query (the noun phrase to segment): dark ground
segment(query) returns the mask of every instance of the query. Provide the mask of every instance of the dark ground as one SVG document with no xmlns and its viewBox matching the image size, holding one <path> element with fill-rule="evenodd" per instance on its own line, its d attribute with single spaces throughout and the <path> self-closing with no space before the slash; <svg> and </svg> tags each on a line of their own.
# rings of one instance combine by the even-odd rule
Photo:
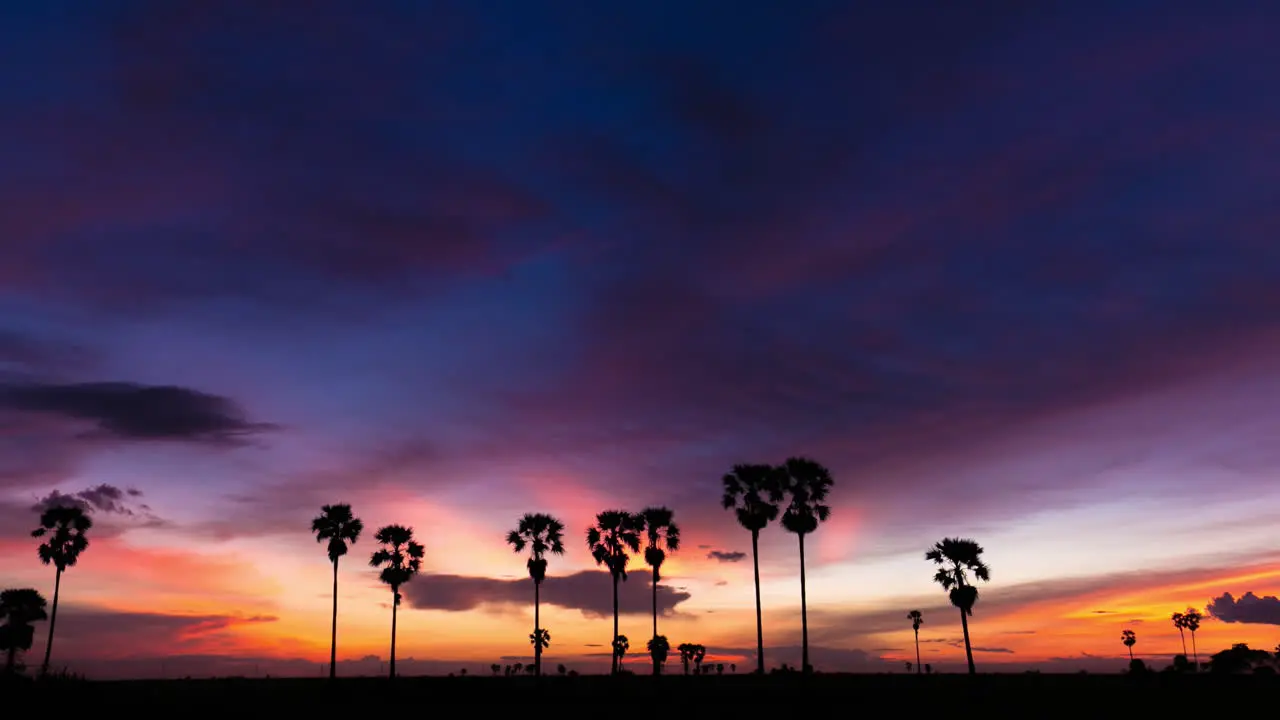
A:
<svg viewBox="0 0 1280 720">
<path fill-rule="evenodd" d="M 123 709 L 131 716 L 183 712 L 206 717 L 206 713 L 231 711 L 248 717 L 284 715 L 290 717 L 304 711 L 365 708 L 373 714 L 401 707 L 417 716 L 529 704 L 575 718 L 577 712 L 656 715 L 649 698 L 656 698 L 664 714 L 688 705 L 731 709 L 736 717 L 822 717 L 919 717 L 946 714 L 978 718 L 1003 717 L 1033 718 L 1104 717 L 1146 718 L 1154 713 L 1169 717 L 1273 708 L 1280 695 L 1280 677 L 1152 674 L 1146 676 L 1022 674 L 996 675 L 872 675 L 758 676 L 740 674 L 731 676 L 544 677 L 540 683 L 531 677 L 403 677 L 392 682 L 382 678 L 318 679 L 255 679 L 102 681 L 52 680 L 41 683 L 6 683 L 0 708 L 37 707 L 69 709 L 84 705 L 94 713 Z"/>
</svg>

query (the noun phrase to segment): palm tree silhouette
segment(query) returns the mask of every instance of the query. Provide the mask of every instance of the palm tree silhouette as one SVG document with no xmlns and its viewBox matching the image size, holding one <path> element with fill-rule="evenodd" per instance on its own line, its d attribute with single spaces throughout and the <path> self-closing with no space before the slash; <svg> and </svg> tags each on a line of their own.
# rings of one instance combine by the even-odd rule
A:
<svg viewBox="0 0 1280 720">
<path fill-rule="evenodd" d="M 1128 649 L 1131 661 L 1132 662 L 1134 658 L 1133 655 L 1133 647 L 1136 643 L 1136 633 L 1130 629 L 1126 629 L 1122 631 L 1122 642 Z"/>
<path fill-rule="evenodd" d="M 650 653 L 654 666 L 654 674 L 660 675 L 663 666 L 666 661 L 669 654 L 670 648 L 669 642 L 666 636 L 656 635 L 648 641 L 647 648 Z"/>
<path fill-rule="evenodd" d="M 707 651 L 704 645 L 698 644 L 694 644 L 693 649 L 693 659 L 695 670 L 695 674 L 702 674 L 702 664 L 705 658 Z"/>
<path fill-rule="evenodd" d="M 734 510 L 739 524 L 751 532 L 756 610 L 757 648 L 757 672 L 763 675 L 765 671 L 758 552 L 758 540 L 760 531 L 778 517 L 778 504 L 784 498 L 776 467 L 763 464 L 738 464 L 723 479 L 724 492 L 722 502 L 723 508 Z"/>
<path fill-rule="evenodd" d="M 921 674 L 922 671 L 920 659 L 919 638 L 919 629 L 923 622 L 922 614 L 920 610 L 912 610 L 907 614 L 907 618 L 911 621 L 915 637 L 915 644 L 917 659 L 915 663 L 917 674 Z"/>
<path fill-rule="evenodd" d="M 677 648 L 679 652 L 685 676 L 689 674 L 691 663 L 695 654 L 696 646 L 692 643 L 682 643 Z"/>
<path fill-rule="evenodd" d="M 626 653 L 629 649 L 629 639 L 624 635 L 616 635 L 612 643 L 612 647 L 616 665 L 615 671 L 621 670 L 623 659 Z"/>
<path fill-rule="evenodd" d="M 680 529 L 673 520 L 673 511 L 665 507 L 650 507 L 643 510 L 639 515 L 647 540 L 644 552 L 645 561 L 652 569 L 652 591 L 653 637 L 658 637 L 658 613 L 657 590 L 660 579 L 660 569 L 664 562 L 668 551 L 678 551 L 680 543 Z M 655 660 L 654 674 L 660 674 Z"/>
<path fill-rule="evenodd" d="M 535 652 L 535 665 L 533 666 L 535 676 L 540 677 L 540 671 L 537 664 L 540 660 L 543 650 L 549 646 L 551 639 L 549 630 L 542 628 L 535 628 L 535 631 L 529 635 L 530 642 L 533 644 Z"/>
<path fill-rule="evenodd" d="M 370 566 L 380 569 L 379 578 L 381 582 L 389 586 L 393 593 L 393 611 L 389 668 L 389 676 L 395 679 L 397 610 L 401 600 L 400 587 L 411 580 L 419 571 L 425 552 L 424 546 L 414 540 L 412 528 L 399 525 L 390 525 L 379 528 L 374 539 L 384 547 L 373 553 L 370 559 Z"/>
<path fill-rule="evenodd" d="M 522 552 L 527 545 L 530 549 L 530 556 L 526 564 L 535 588 L 535 619 L 534 634 L 530 637 L 536 637 L 540 631 L 540 586 L 546 575 L 547 560 L 545 556 L 548 552 L 559 555 L 564 554 L 563 537 L 564 526 L 559 520 L 547 514 L 526 514 L 520 520 L 516 529 L 509 532 L 506 540 L 516 553 Z M 534 641 L 535 659 L 535 675 L 541 676 L 541 658 L 543 646 Z"/>
<path fill-rule="evenodd" d="M 312 520 L 312 531 L 316 536 L 317 542 L 327 542 L 327 553 L 333 567 L 332 612 L 331 637 L 330 679 L 336 679 L 336 636 L 338 609 L 338 576 L 339 558 L 348 553 L 348 543 L 355 544 L 363 529 L 363 522 L 354 516 L 350 504 L 323 505 L 320 515 Z"/>
<path fill-rule="evenodd" d="M 1199 672 L 1198 653 L 1196 646 L 1196 641 L 1195 634 L 1200 626 L 1204 616 L 1195 608 L 1189 607 L 1183 614 L 1183 621 L 1184 625 L 1191 635 L 1194 667 L 1194 672 Z"/>
<path fill-rule="evenodd" d="M 960 609 L 969 674 L 976 674 L 967 619 L 978 599 L 978 589 L 968 581 L 970 573 L 977 580 L 987 582 L 990 578 L 990 570 L 981 558 L 984 549 L 976 542 L 968 539 L 947 538 L 937 543 L 925 555 L 925 559 L 941 565 L 933 579 L 949 592 L 949 597 L 953 605 Z"/>
<path fill-rule="evenodd" d="M 640 518 L 636 515 L 620 510 L 606 510 L 597 515 L 595 525 L 587 529 L 586 542 L 595 561 L 609 570 L 613 584 L 613 637 L 615 641 L 619 636 L 618 583 L 627 579 L 626 571 L 629 560 L 628 552 L 640 552 Z M 615 651 L 612 666 L 612 673 L 616 674 L 619 666 L 618 657 Z"/>
<path fill-rule="evenodd" d="M 0 649 L 6 652 L 6 674 L 15 672 L 16 658 L 19 651 L 28 651 L 34 643 L 34 622 L 48 619 L 45 609 L 47 602 L 37 590 L 29 588 L 5 589 L 0 594 L 0 620 L 4 620 L 4 625 L 0 625 Z"/>
<path fill-rule="evenodd" d="M 786 493 L 791 498 L 780 522 L 786 530 L 797 535 L 799 541 L 802 624 L 802 671 L 807 673 L 813 670 L 809 661 L 809 648 L 807 628 L 807 603 L 804 542 L 806 535 L 816 531 L 819 525 L 830 517 L 831 509 L 824 502 L 833 483 L 830 472 L 820 464 L 808 458 L 794 457 L 787 459 L 780 471 Z"/>
<path fill-rule="evenodd" d="M 48 672 L 54 635 L 60 591 L 60 579 L 66 568 L 74 566 L 80 555 L 89 547 L 89 541 L 85 534 L 92 526 L 92 520 L 80 507 L 68 506 L 56 506 L 44 510 L 40 517 L 40 526 L 30 534 L 37 538 L 48 536 L 47 540 L 38 547 L 38 556 L 44 565 L 52 564 L 56 567 L 55 585 L 46 650 L 41 669 L 42 676 Z"/>
<path fill-rule="evenodd" d="M 1177 628 L 1179 632 L 1182 646 L 1182 653 L 1185 658 L 1186 653 L 1186 643 L 1184 631 L 1186 626 L 1184 614 L 1180 612 L 1174 612 L 1171 616 L 1171 620 L 1175 628 Z"/>
</svg>

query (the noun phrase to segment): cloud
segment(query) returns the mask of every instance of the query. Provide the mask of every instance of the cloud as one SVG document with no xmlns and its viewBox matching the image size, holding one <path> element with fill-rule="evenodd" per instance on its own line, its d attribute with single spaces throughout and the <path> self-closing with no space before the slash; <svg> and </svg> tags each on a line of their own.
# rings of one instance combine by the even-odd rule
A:
<svg viewBox="0 0 1280 720">
<path fill-rule="evenodd" d="M 87 512 L 97 512 L 135 517 L 139 511 L 145 512 L 149 510 L 149 506 L 136 502 L 142 495 L 141 491 L 134 489 L 121 489 L 105 483 L 75 493 L 67 494 L 55 490 L 45 497 L 40 499 L 32 509 L 37 514 L 49 508 L 60 506 L 77 507 Z"/>
<path fill-rule="evenodd" d="M 200 442 L 228 443 L 271 429 L 270 425 L 248 421 L 241 410 L 229 399 L 181 387 L 140 385 L 132 383 L 83 383 L 79 384 L 29 384 L 0 386 L 0 408 L 33 413 L 45 413 L 72 419 L 90 421 L 107 437 L 134 440 L 180 440 Z"/>
<path fill-rule="evenodd" d="M 1251 592 L 1247 592 L 1237 600 L 1229 591 L 1222 595 L 1211 599 L 1206 609 L 1207 613 L 1213 617 L 1227 623 L 1280 625 L 1280 599 L 1275 596 L 1258 596 Z"/>
<path fill-rule="evenodd" d="M 407 602 L 414 608 L 453 611 L 473 610 L 488 605 L 531 605 L 533 596 L 532 581 L 527 579 L 508 580 L 440 574 L 423 574 L 405 587 L 402 592 Z M 578 609 L 586 616 L 599 617 L 612 616 L 612 585 L 609 573 L 589 570 L 565 576 L 549 576 L 541 587 L 541 599 L 543 603 L 569 609 Z M 648 614 L 652 612 L 651 586 L 642 573 L 631 573 L 628 581 L 618 583 L 619 611 L 624 614 Z M 673 614 L 677 606 L 691 598 L 690 592 L 658 584 L 658 612 L 665 616 Z"/>
<path fill-rule="evenodd" d="M 707 558 L 724 563 L 735 563 L 741 561 L 746 557 L 746 553 L 737 551 L 726 551 L 714 550 L 707 553 Z"/>
<path fill-rule="evenodd" d="M 246 626 L 277 622 L 277 617 L 268 615 L 205 614 L 190 615 L 144 612 L 125 612 L 73 605 L 59 607 L 57 637 L 61 657 L 112 658 L 155 653 L 171 653 L 225 651 L 237 647 L 236 631 Z"/>
</svg>

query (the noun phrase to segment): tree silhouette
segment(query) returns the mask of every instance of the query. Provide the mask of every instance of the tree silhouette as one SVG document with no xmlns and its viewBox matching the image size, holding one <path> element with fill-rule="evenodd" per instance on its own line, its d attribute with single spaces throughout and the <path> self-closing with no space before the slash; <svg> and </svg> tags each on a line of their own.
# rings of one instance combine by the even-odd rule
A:
<svg viewBox="0 0 1280 720">
<path fill-rule="evenodd" d="M 786 530 L 797 535 L 799 543 L 802 623 L 802 672 L 811 672 L 807 626 L 807 601 L 805 563 L 805 535 L 815 532 L 820 523 L 829 519 L 831 510 L 825 501 L 833 482 L 830 472 L 822 465 L 810 459 L 802 457 L 787 458 L 785 463 L 779 470 L 789 502 L 782 516 L 781 523 Z"/>
<path fill-rule="evenodd" d="M 923 618 L 920 610 L 910 610 L 906 617 L 911 621 L 915 637 L 915 645 L 917 660 L 915 664 L 917 674 L 921 674 L 922 671 L 920 659 L 919 638 L 919 629 L 923 623 Z"/>
<path fill-rule="evenodd" d="M 89 541 L 85 534 L 92 526 L 92 519 L 78 506 L 56 506 L 44 510 L 40 517 L 40 526 L 31 533 L 34 538 L 48 537 L 38 548 L 38 556 L 44 565 L 52 564 L 56 567 L 55 585 L 46 650 L 40 672 L 42 676 L 48 673 L 60 594 L 60 579 L 66 568 L 74 566 L 80 555 L 89 547 Z"/>
<path fill-rule="evenodd" d="M 667 552 L 678 551 L 680 544 L 680 529 L 673 519 L 673 511 L 665 507 L 649 507 L 640 512 L 639 516 L 646 539 L 644 554 L 645 562 L 652 568 L 652 589 L 653 637 L 658 637 L 658 613 L 657 590 L 660 579 L 660 570 L 666 558 Z M 659 674 L 659 667 L 656 660 L 652 673 Z"/>
<path fill-rule="evenodd" d="M 751 532 L 756 610 L 757 650 L 757 673 L 764 675 L 765 670 L 760 589 L 758 547 L 759 534 L 769 523 L 776 519 L 779 511 L 778 506 L 784 496 L 777 469 L 771 465 L 757 464 L 739 464 L 723 477 L 724 492 L 722 502 L 724 509 L 734 509 L 739 525 Z"/>
<path fill-rule="evenodd" d="M 412 528 L 399 525 L 388 525 L 379 529 L 375 535 L 376 541 L 384 546 L 371 555 L 370 566 L 380 569 L 379 578 L 381 582 L 389 586 L 393 593 L 393 610 L 389 672 L 391 678 L 395 679 L 397 610 L 401 600 L 400 587 L 411 580 L 419 571 L 425 552 L 424 547 L 414 540 Z"/>
<path fill-rule="evenodd" d="M 363 522 L 355 517 L 349 504 L 323 505 L 320 515 L 313 519 L 311 528 L 318 542 L 327 542 L 327 553 L 333 568 L 331 643 L 330 671 L 329 676 L 331 680 L 336 678 L 336 638 L 338 607 L 338 576 L 339 558 L 348 553 L 348 543 L 355 544 L 363 530 Z"/>
<path fill-rule="evenodd" d="M 1194 672 L 1199 672 L 1198 653 L 1196 646 L 1196 639 L 1195 635 L 1203 620 L 1203 615 L 1196 608 L 1188 607 L 1183 614 L 1183 621 L 1184 625 L 1191 635 L 1194 667 Z"/>
<path fill-rule="evenodd" d="M 695 674 L 702 674 L 702 664 L 705 658 L 707 651 L 704 645 L 698 644 L 693 645 L 693 659 L 695 670 Z"/>
<path fill-rule="evenodd" d="M 529 634 L 530 643 L 534 645 L 535 659 L 540 659 L 543 650 L 550 646 L 551 637 L 548 630 L 544 628 L 536 628 L 534 633 Z M 540 671 L 537 664 L 538 660 L 535 660 L 535 665 L 533 667 L 534 674 L 540 677 Z"/>
<path fill-rule="evenodd" d="M 595 525 L 587 529 L 586 542 L 593 558 L 598 565 L 603 565 L 609 570 L 613 584 L 613 640 L 619 638 L 618 584 L 620 580 L 625 581 L 627 577 L 626 571 L 630 553 L 640 552 L 640 518 L 634 514 L 619 510 L 606 510 L 597 515 Z M 612 673 L 616 674 L 619 667 L 618 657 L 615 651 L 612 666 Z"/>
<path fill-rule="evenodd" d="M 502 669 L 501 665 L 497 663 L 490 664 L 490 669 L 494 676 L 498 676 Z"/>
<path fill-rule="evenodd" d="M 666 636 L 660 635 L 656 635 L 648 641 L 647 647 L 652 659 L 654 667 L 654 674 L 661 674 L 662 668 L 667 659 L 670 649 L 669 641 Z"/>
<path fill-rule="evenodd" d="M 624 656 L 629 649 L 629 639 L 624 635 L 616 635 L 611 645 L 615 661 L 615 672 L 621 669 Z"/>
<path fill-rule="evenodd" d="M 506 540 L 516 553 L 522 552 L 527 545 L 531 551 L 526 564 L 535 588 L 535 624 L 533 637 L 537 636 L 540 630 L 540 586 L 545 578 L 547 565 L 546 554 L 551 553 L 560 555 L 564 554 L 563 537 L 564 526 L 559 520 L 547 514 L 526 514 L 520 520 L 516 529 L 509 532 Z M 541 676 L 541 658 L 543 646 L 535 642 L 535 675 Z"/>
<path fill-rule="evenodd" d="M 1171 616 L 1171 620 L 1175 628 L 1177 628 L 1179 632 L 1183 651 L 1182 653 L 1183 657 L 1187 654 L 1186 649 L 1186 643 L 1184 631 L 1185 627 L 1186 627 L 1184 614 L 1180 612 L 1174 612 Z"/>
<path fill-rule="evenodd" d="M 0 594 L 0 620 L 5 621 L 0 627 L 0 649 L 6 653 L 6 673 L 15 673 L 16 659 L 18 651 L 28 651 L 34 643 L 34 622 L 49 619 L 45 609 L 47 602 L 37 590 L 29 588 L 5 589 Z"/>
<path fill-rule="evenodd" d="M 688 675 L 690 671 L 690 665 L 695 655 L 696 647 L 693 643 L 682 643 L 677 647 L 683 667 L 684 674 Z"/>
<path fill-rule="evenodd" d="M 1135 632 L 1130 629 L 1126 629 L 1122 631 L 1122 642 L 1128 649 L 1131 661 L 1131 663 L 1134 659 L 1133 654 L 1133 647 L 1137 641 Z"/>
<path fill-rule="evenodd" d="M 985 582 L 990 580 L 990 570 L 981 558 L 984 549 L 976 542 L 968 539 L 947 538 L 937 543 L 925 555 L 925 559 L 933 562 L 940 566 L 933 579 L 945 590 L 949 591 L 949 597 L 953 605 L 960 609 L 969 674 L 976 674 L 971 645 L 967 617 L 971 615 L 978 598 L 978 588 L 970 583 L 969 577 Z"/>
</svg>

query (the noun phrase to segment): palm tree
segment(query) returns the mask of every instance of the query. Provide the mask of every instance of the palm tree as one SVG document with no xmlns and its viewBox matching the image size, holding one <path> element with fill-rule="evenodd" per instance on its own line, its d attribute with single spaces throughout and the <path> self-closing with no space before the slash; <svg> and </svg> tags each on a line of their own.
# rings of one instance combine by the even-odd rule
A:
<svg viewBox="0 0 1280 720">
<path fill-rule="evenodd" d="M 546 575 L 547 560 L 545 556 L 548 552 L 560 555 L 564 554 L 563 537 L 564 526 L 559 520 L 547 514 L 525 514 L 520 520 L 516 529 L 509 532 L 505 541 L 518 553 L 523 551 L 527 545 L 530 549 L 530 555 L 526 564 L 535 588 L 535 624 L 533 637 L 540 633 L 540 586 Z M 541 676 L 541 657 L 543 645 L 535 642 L 535 675 Z"/>
<path fill-rule="evenodd" d="M 400 587 L 411 580 L 419 571 L 425 552 L 424 547 L 413 539 L 413 532 L 411 528 L 399 525 L 388 525 L 379 529 L 375 535 L 375 540 L 384 546 L 372 554 L 370 561 L 371 567 L 380 568 L 379 580 L 391 588 L 393 593 L 393 610 L 389 672 L 391 678 L 395 679 L 397 610 L 401 600 Z"/>
<path fill-rule="evenodd" d="M 656 635 L 648 641 L 647 646 L 654 664 L 654 674 L 660 674 L 664 663 L 665 663 L 669 654 L 670 648 L 669 642 L 666 636 Z"/>
<path fill-rule="evenodd" d="M 639 552 L 641 520 L 637 515 L 620 510 L 606 510 L 597 515 L 595 525 L 586 530 L 586 542 L 595 561 L 609 570 L 613 584 L 613 639 L 619 638 L 618 580 L 626 581 L 626 570 L 629 560 L 628 552 Z M 611 671 L 616 674 L 619 666 L 617 654 L 615 652 Z"/>
<path fill-rule="evenodd" d="M 678 551 L 680 543 L 680 530 L 673 520 L 673 511 L 665 507 L 648 507 L 639 514 L 647 540 L 644 552 L 645 561 L 652 569 L 652 591 L 653 637 L 658 637 L 658 613 L 657 590 L 660 579 L 660 569 L 666 558 L 667 552 Z M 655 660 L 654 674 L 658 674 L 659 670 Z"/>
<path fill-rule="evenodd" d="M 804 541 L 806 535 L 816 531 L 819 525 L 830 517 L 831 509 L 824 502 L 833 483 L 830 472 L 819 463 L 804 457 L 788 458 L 779 472 L 790 500 L 780 522 L 786 530 L 797 535 L 799 541 L 802 620 L 802 672 L 811 672 L 807 626 L 807 604 Z"/>
<path fill-rule="evenodd" d="M 937 543 L 925 555 L 925 559 L 933 562 L 940 566 L 933 579 L 949 592 L 949 597 L 953 605 L 960 609 L 969 674 L 976 674 L 967 619 L 978 599 L 978 589 L 970 583 L 969 576 L 984 582 L 990 579 L 990 568 L 980 559 L 984 549 L 974 540 L 955 538 L 947 538 Z"/>
<path fill-rule="evenodd" d="M 17 652 L 30 650 L 34 642 L 34 622 L 46 620 L 48 616 L 44 610 L 48 603 L 37 590 L 28 588 L 6 589 L 0 593 L 0 618 L 5 624 L 0 626 L 0 649 L 6 652 L 6 674 L 15 672 Z"/>
<path fill-rule="evenodd" d="M 1128 649 L 1131 661 L 1132 662 L 1134 658 L 1133 655 L 1133 647 L 1136 643 L 1136 633 L 1130 629 L 1126 629 L 1122 631 L 1122 642 Z"/>
<path fill-rule="evenodd" d="M 690 664 L 695 654 L 696 649 L 696 645 L 692 643 L 682 643 L 677 648 L 679 652 L 685 676 L 689 674 Z"/>
<path fill-rule="evenodd" d="M 1175 628 L 1177 628 L 1179 632 L 1182 646 L 1182 653 L 1184 657 L 1187 654 L 1184 630 L 1186 626 L 1184 613 L 1178 612 L 1174 612 L 1171 616 L 1171 620 Z"/>
<path fill-rule="evenodd" d="M 695 644 L 693 648 L 693 660 L 695 668 L 695 674 L 702 674 L 702 664 L 707 652 L 705 646 L 700 644 Z"/>
<path fill-rule="evenodd" d="M 355 544 L 363 529 L 363 522 L 354 516 L 350 504 L 323 505 L 320 515 L 312 520 L 312 531 L 316 536 L 317 542 L 327 542 L 327 552 L 333 568 L 331 643 L 330 679 L 336 679 L 336 637 L 338 606 L 338 574 L 339 558 L 348 553 L 348 544 Z"/>
<path fill-rule="evenodd" d="M 629 639 L 624 635 L 616 635 L 612 643 L 613 654 L 616 666 L 615 672 L 620 671 L 624 657 L 629 648 Z"/>
<path fill-rule="evenodd" d="M 535 652 L 535 665 L 533 666 L 535 675 L 540 677 L 540 671 L 537 664 L 540 660 L 543 650 L 549 646 L 551 639 L 548 629 L 543 628 L 536 628 L 534 632 L 529 635 L 530 642 L 533 644 Z"/>
<path fill-rule="evenodd" d="M 89 541 L 85 534 L 92 526 L 92 520 L 80 507 L 68 506 L 57 506 L 46 509 L 40 516 L 40 527 L 31 533 L 33 537 L 39 538 L 48 535 L 48 539 L 38 547 L 38 556 L 44 565 L 52 564 L 56 567 L 55 585 L 46 650 L 41 669 L 41 675 L 46 675 L 49 667 L 60 593 L 60 579 L 66 568 L 74 566 L 80 555 L 89 547 Z"/>
<path fill-rule="evenodd" d="M 778 516 L 778 505 L 784 497 L 777 470 L 773 466 L 761 464 L 740 464 L 734 466 L 731 472 L 723 477 L 724 492 L 721 505 L 726 509 L 733 509 L 740 525 L 751 532 L 756 609 L 757 649 L 757 673 L 765 674 L 758 552 L 758 540 L 760 532 Z"/>
<path fill-rule="evenodd" d="M 915 637 L 915 644 L 917 659 L 915 663 L 917 674 L 921 674 L 922 671 L 920 659 L 919 638 L 919 629 L 923 622 L 922 614 L 920 610 L 913 610 L 908 613 L 907 618 L 911 621 Z"/>
<path fill-rule="evenodd" d="M 1194 672 L 1199 672 L 1198 653 L 1196 646 L 1195 634 L 1199 627 L 1203 619 L 1203 615 L 1195 608 L 1189 607 L 1183 614 L 1183 619 L 1184 625 L 1191 635 L 1194 667 Z"/>
</svg>

